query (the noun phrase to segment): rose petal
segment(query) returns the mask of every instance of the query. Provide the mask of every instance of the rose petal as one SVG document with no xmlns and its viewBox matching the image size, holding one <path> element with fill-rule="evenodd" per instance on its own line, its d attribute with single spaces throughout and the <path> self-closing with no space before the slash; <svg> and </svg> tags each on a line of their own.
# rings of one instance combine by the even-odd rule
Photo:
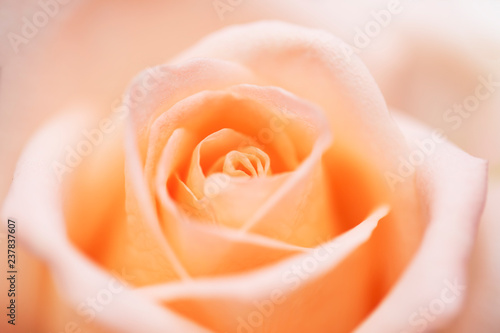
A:
<svg viewBox="0 0 500 333">
<path fill-rule="evenodd" d="M 323 245 L 311 250 L 307 253 L 296 255 L 275 265 L 243 275 L 218 278 L 194 280 L 188 283 L 176 283 L 140 288 L 140 292 L 154 299 L 163 301 L 184 314 L 217 331 L 242 331 L 241 322 L 250 318 L 252 313 L 260 311 L 265 320 L 258 326 L 252 325 L 252 331 L 259 332 L 278 330 L 289 332 L 303 332 L 309 329 L 316 332 L 325 331 L 334 327 L 347 327 L 355 323 L 360 313 L 365 311 L 359 299 L 353 299 L 357 304 L 357 314 L 351 313 L 343 317 L 343 323 L 332 322 L 332 316 L 338 311 L 345 313 L 342 309 L 349 300 L 334 296 L 339 292 L 337 281 L 349 284 L 349 280 L 334 275 L 334 271 L 347 269 L 340 263 L 361 245 L 367 241 L 378 222 L 387 212 L 388 208 L 381 208 L 375 212 L 366 220 L 350 231 Z M 309 261 L 305 276 L 297 275 L 296 266 L 305 266 Z M 299 312 L 302 316 L 290 317 L 290 311 Z M 278 292 L 281 299 L 286 298 L 286 301 L 273 301 Z M 265 303 L 266 310 L 259 310 L 259 304 Z M 364 266 L 357 266 L 361 271 Z M 304 321 L 304 316 L 311 320 Z M 317 297 L 319 292 L 323 297 Z"/>
<path fill-rule="evenodd" d="M 497 257 L 500 252 L 500 244 L 498 240 L 500 236 L 500 225 L 498 222 L 500 215 L 498 209 L 498 202 L 500 202 L 500 183 L 498 179 L 489 182 L 488 197 L 484 214 L 480 224 L 478 238 L 469 268 L 470 284 L 464 299 L 464 308 L 453 324 L 443 332 L 450 333 L 465 333 L 474 331 L 488 333 L 492 333 L 497 332 L 500 325 L 500 319 L 497 314 L 500 312 L 500 289 L 498 282 L 500 279 L 500 265 Z"/>
<path fill-rule="evenodd" d="M 428 209 L 429 223 L 422 243 L 416 255 L 402 277 L 377 309 L 356 331 L 357 333 L 378 331 L 391 332 L 417 332 L 423 329 L 432 330 L 443 328 L 457 313 L 464 301 L 464 290 L 452 286 L 456 284 L 462 285 L 466 281 L 467 265 L 475 238 L 476 232 L 485 201 L 487 166 L 485 161 L 470 156 L 454 147 L 450 143 L 444 142 L 437 145 L 434 152 L 427 156 L 422 166 L 417 171 L 417 189 L 422 202 Z M 409 137 L 414 140 L 428 139 L 432 132 L 426 128 L 404 117 L 398 117 L 398 121 Z M 420 312 L 422 308 L 428 309 L 440 301 L 440 308 L 426 317 Z"/>
<path fill-rule="evenodd" d="M 183 138 L 189 135 L 186 130 L 180 129 L 174 131 L 166 146 L 159 163 L 160 167 L 156 176 L 158 198 L 161 204 L 160 215 L 164 224 L 165 236 L 176 249 L 178 255 L 186 269 L 194 276 L 203 275 L 209 275 L 234 272 L 240 272 L 282 259 L 294 253 L 304 251 L 299 247 L 295 247 L 282 242 L 274 241 L 268 238 L 252 236 L 250 234 L 244 235 L 236 231 L 226 230 L 190 221 L 186 215 L 181 213 L 175 203 L 167 194 L 166 187 L 167 180 L 169 175 L 175 167 L 176 160 L 171 158 L 179 155 L 179 151 L 186 151 L 184 144 L 187 141 Z"/>
</svg>

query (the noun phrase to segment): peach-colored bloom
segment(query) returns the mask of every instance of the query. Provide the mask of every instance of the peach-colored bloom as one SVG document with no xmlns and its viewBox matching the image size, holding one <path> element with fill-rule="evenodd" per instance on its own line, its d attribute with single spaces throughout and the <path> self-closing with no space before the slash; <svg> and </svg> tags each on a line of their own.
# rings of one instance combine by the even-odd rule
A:
<svg viewBox="0 0 500 333">
<path fill-rule="evenodd" d="M 469 261 L 485 199 L 487 164 L 462 152 L 429 129 L 395 112 L 390 113 L 375 81 L 358 57 L 345 58 L 344 43 L 326 32 L 278 22 L 263 22 L 227 28 L 207 37 L 166 64 L 143 71 L 128 88 L 124 105 L 111 116 L 112 123 L 99 122 L 81 112 L 68 113 L 51 122 L 35 135 L 19 160 L 18 169 L 3 209 L 2 221 L 17 220 L 20 242 L 43 262 L 50 274 L 38 299 L 22 304 L 27 313 L 47 302 L 52 305 L 43 313 L 31 312 L 33 320 L 22 322 L 23 329 L 44 332 L 67 330 L 68 325 L 88 331 L 151 332 L 412 332 L 442 329 L 452 322 L 464 305 Z M 432 318 L 421 314 L 421 308 L 430 309 Z M 78 134 L 84 128 L 87 148 Z M 88 124 L 98 124 L 99 131 L 88 130 Z"/>
</svg>

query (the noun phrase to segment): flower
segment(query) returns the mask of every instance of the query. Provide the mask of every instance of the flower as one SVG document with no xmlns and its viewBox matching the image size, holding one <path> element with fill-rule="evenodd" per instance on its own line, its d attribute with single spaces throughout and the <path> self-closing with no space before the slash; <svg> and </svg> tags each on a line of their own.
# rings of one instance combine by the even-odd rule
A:
<svg viewBox="0 0 500 333">
<path fill-rule="evenodd" d="M 42 331 L 57 329 L 107 329 L 120 331 L 239 332 L 306 331 L 335 332 L 393 332 L 440 328 L 451 323 L 463 305 L 468 262 L 485 200 L 486 163 L 459 150 L 435 132 L 396 112 L 390 113 L 374 80 L 358 57 L 345 58 L 345 43 L 325 32 L 277 22 L 264 22 L 227 28 L 209 36 L 170 61 L 142 72 L 127 90 L 125 102 L 111 117 L 95 121 L 80 111 L 61 116 L 37 133 L 24 152 L 3 210 L 3 220 L 13 219 L 25 227 L 18 239 L 47 265 L 61 294 L 70 304 L 67 316 L 55 309 L 48 316 L 23 325 L 40 325 Z M 98 125 L 88 130 L 86 121 Z M 77 139 L 82 127 L 84 139 Z"/>
</svg>

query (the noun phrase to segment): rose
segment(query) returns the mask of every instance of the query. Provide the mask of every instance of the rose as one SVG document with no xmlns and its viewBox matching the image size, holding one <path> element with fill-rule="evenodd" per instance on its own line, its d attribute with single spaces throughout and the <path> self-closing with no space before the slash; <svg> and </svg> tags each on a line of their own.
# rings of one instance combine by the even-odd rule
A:
<svg viewBox="0 0 500 333">
<path fill-rule="evenodd" d="M 346 60 L 342 54 L 342 42 L 322 32 L 279 23 L 264 23 L 227 29 L 210 37 L 173 61 L 171 65 L 156 68 L 165 78 L 152 80 L 151 70 L 142 74 L 129 89 L 126 105 L 115 116 L 130 115 L 125 132 L 127 184 L 125 194 L 120 173 L 120 140 L 103 141 L 75 170 L 57 169 L 54 175 L 54 160 L 67 159 L 68 149 L 59 145 L 56 132 L 66 138 L 81 126 L 81 119 L 72 115 L 58 120 L 35 137 L 23 156 L 3 213 L 27 225 L 20 239 L 47 263 L 74 308 L 89 321 L 123 331 L 195 331 L 260 330 L 303 331 L 306 327 L 314 330 L 405 331 L 441 327 L 454 318 L 463 301 L 460 296 L 467 272 L 463 263 L 468 258 L 484 199 L 485 163 L 470 157 L 433 135 L 440 142 L 428 142 L 428 130 L 407 119 L 391 120 L 378 89 L 358 59 Z M 65 181 L 67 195 L 62 212 L 56 191 L 61 170 L 71 172 L 71 181 Z M 109 283 L 111 276 L 97 268 L 96 262 L 109 271 L 124 269 L 119 276 L 136 290 Z M 220 182 L 219 193 L 209 192 L 210 180 L 222 170 L 230 182 Z M 401 160 L 417 161 L 415 156 L 423 156 L 410 175 L 401 175 Z M 264 199 L 246 195 L 240 186 L 258 188 Z M 433 318 L 414 316 L 420 306 L 431 307 Z M 99 243 L 94 242 L 105 220 L 111 230 Z M 235 109 L 254 121 L 255 126 L 229 114 Z M 105 180 L 106 193 L 97 199 L 96 186 Z M 206 164 L 206 180 L 194 162 L 198 159 Z M 291 318 L 285 315 L 298 307 L 302 318 Z M 325 309 L 344 315 L 334 322 Z M 310 251 L 331 235 L 337 235 L 347 232 Z M 73 245 L 69 243 L 62 228 L 65 223 Z M 225 227 L 203 224 L 211 219 Z M 344 293 L 350 296 L 349 300 L 332 297 Z M 262 135 L 261 129 L 271 130 L 267 140 Z M 127 223 L 122 215 L 125 195 Z M 101 142 L 99 134 L 91 134 L 94 142 Z M 21 208 L 27 203 L 34 208 L 28 212 Z M 434 153 L 425 157 L 422 146 Z M 375 209 L 385 204 L 390 208 L 389 216 L 386 209 Z M 236 203 L 234 208 L 228 205 L 228 197 Z M 419 295 L 411 287 L 419 284 Z M 87 262 L 82 253 L 94 259 Z M 36 162 L 35 173 L 29 162 Z M 244 174 L 260 175 L 249 179 Z M 451 222 L 456 231 L 450 235 Z M 330 131 L 336 138 L 332 145 Z"/>
<path fill-rule="evenodd" d="M 57 110 L 68 101 L 68 97 L 75 99 L 92 99 L 91 109 L 108 112 L 110 101 L 119 94 L 119 84 L 110 84 L 111 80 L 103 80 L 102 77 L 113 78 L 114 82 L 122 81 L 135 70 L 150 63 L 147 59 L 153 54 L 161 56 L 172 53 L 172 48 L 184 47 L 191 35 L 182 34 L 183 42 L 148 44 L 143 41 L 155 39 L 159 32 L 172 30 L 168 28 L 160 29 L 159 26 L 167 25 L 179 26 L 179 22 L 175 22 L 175 16 L 184 17 L 175 10 L 150 9 L 161 14 L 154 24 L 135 23 L 133 29 L 143 32 L 131 35 L 123 25 L 121 29 L 111 31 L 106 25 L 112 20 L 118 26 L 129 13 L 136 19 L 141 16 L 150 18 L 143 6 L 140 12 L 119 9 L 110 11 L 110 17 L 103 16 L 103 11 L 83 10 L 73 11 L 72 15 L 99 15 L 92 19 L 66 22 L 63 28 L 58 22 L 67 15 L 59 15 L 52 20 L 57 23 L 47 25 L 27 47 L 27 51 L 3 63 L 2 80 L 2 98 L 4 110 L 9 110 L 14 116 L 2 119 L 3 128 L 2 133 L 9 142 L 14 138 L 10 152 L 3 152 L 5 168 L 2 190 L 5 192 L 20 144 L 27 138 L 27 130 L 31 130 L 44 116 L 44 112 Z M 441 45 L 444 50 L 452 50 L 450 41 L 466 42 L 464 34 L 472 31 L 472 27 L 481 27 L 482 36 L 472 38 L 472 42 L 482 41 L 487 48 L 481 47 L 473 50 L 488 51 L 495 41 L 484 33 L 494 32 L 491 26 L 483 30 L 484 16 L 479 16 L 480 24 L 468 23 L 472 17 L 470 8 L 465 7 L 465 20 L 460 18 L 453 22 L 457 15 L 456 4 L 451 4 L 451 10 L 432 3 L 409 3 L 403 2 L 404 10 L 394 18 L 389 28 L 383 30 L 360 55 L 367 61 L 368 65 L 384 92 L 384 96 L 391 104 L 395 104 L 390 95 L 399 97 L 397 105 L 405 111 L 410 110 L 417 116 L 433 109 L 419 102 L 424 101 L 436 101 L 447 94 L 434 94 L 427 99 L 427 91 L 435 92 L 434 87 L 428 90 L 416 89 L 414 93 L 403 93 L 418 85 L 411 84 L 410 77 L 424 78 L 416 82 L 423 82 L 422 87 L 435 86 L 424 83 L 432 78 L 432 68 L 432 60 L 439 60 L 435 45 Z M 356 3 L 348 4 L 353 8 L 338 8 L 336 3 L 318 2 L 310 3 L 310 8 L 303 7 L 296 11 L 297 4 L 290 1 L 285 2 L 286 7 L 278 1 L 271 3 L 267 1 L 260 3 L 256 1 L 227 14 L 225 23 L 251 19 L 260 15 L 259 10 L 269 16 L 284 18 L 318 26 L 327 27 L 343 37 L 347 41 L 351 42 L 354 27 L 365 25 L 365 17 L 372 9 L 381 10 L 386 7 L 386 3 L 377 5 L 372 2 L 365 4 Z M 489 323 L 493 327 L 492 319 L 495 312 L 495 306 L 486 306 L 485 301 L 497 299 L 491 296 L 496 289 L 488 281 L 495 281 L 495 251 L 492 247 L 498 234 L 494 228 L 495 205 L 488 205 L 490 218 L 482 223 L 482 237 L 477 251 L 475 269 L 482 273 L 474 273 L 473 284 L 483 290 L 479 292 L 472 290 L 473 297 L 482 306 L 482 311 L 467 311 L 468 325 L 478 329 L 479 324 Z M 495 158 L 494 140 L 495 122 L 490 120 L 496 115 L 494 105 L 490 107 L 485 105 L 484 111 L 476 111 L 472 118 L 465 120 L 459 129 L 448 133 L 453 139 L 457 140 L 469 150 L 483 157 Z M 452 28 L 448 30 L 429 28 L 431 33 L 419 38 L 418 52 L 431 51 L 426 57 L 429 61 L 416 66 L 410 60 L 415 51 L 406 52 L 406 41 L 414 41 L 415 37 L 404 37 L 414 32 L 412 25 L 430 26 L 429 14 L 433 14 L 436 24 L 447 23 Z M 108 51 L 99 50 L 99 57 L 94 57 L 91 63 L 87 61 L 87 53 L 77 51 L 72 55 L 71 41 L 74 35 L 83 32 L 91 37 L 80 39 L 79 44 L 86 50 L 98 50 L 92 43 L 101 45 L 103 40 L 127 40 L 125 45 L 115 45 Z M 189 24 L 189 31 L 195 33 L 199 27 L 200 35 L 213 28 L 209 13 L 213 6 L 207 2 L 207 10 L 199 10 L 204 13 L 195 20 L 186 20 Z M 85 66 L 69 66 L 62 62 L 58 62 L 63 69 L 59 70 L 46 62 L 54 58 L 51 49 L 59 50 L 64 49 L 66 63 L 78 63 L 79 58 L 84 59 Z M 449 87 L 458 82 L 470 82 L 471 89 L 465 89 L 464 96 L 457 96 L 455 101 L 460 101 L 473 90 L 477 82 L 475 70 L 471 72 L 470 81 L 463 79 L 445 82 L 442 87 Z M 470 63 L 469 59 L 479 59 L 478 65 L 482 66 L 482 57 L 471 58 L 461 49 L 457 51 L 450 51 L 445 60 L 463 56 L 466 61 L 460 61 L 461 66 Z M 19 14 L 8 15 L 9 20 L 1 22 L 11 24 L 11 30 L 17 29 L 20 21 L 15 18 L 33 14 L 36 8 L 31 13 L 29 6 L 25 6 L 26 11 Z M 106 24 L 99 29 L 80 29 L 88 22 L 99 23 L 101 17 Z M 421 76 L 399 76 L 395 73 L 405 73 L 404 68 L 423 68 L 415 72 Z M 117 57 L 109 54 L 114 51 L 118 54 L 127 54 L 127 65 L 116 62 Z M 487 128 L 484 126 L 492 127 L 490 131 L 481 130 L 473 136 L 475 140 L 469 140 L 471 130 Z M 402 96 L 420 96 L 417 100 L 405 98 L 405 105 L 400 104 Z M 391 85 L 403 89 L 402 93 L 395 94 L 391 93 Z M 479 8 L 484 13 L 493 13 L 494 8 L 490 6 Z M 89 79 L 87 74 L 97 73 L 101 76 L 99 80 Z M 310 16 L 314 22 L 307 22 L 312 7 L 317 7 L 317 12 Z M 30 118 L 22 117 L 24 110 L 30 110 Z M 490 169 L 495 178 L 497 167 L 493 164 Z M 7 48 L 1 54 L 10 56 L 11 50 Z M 378 57 L 379 50 L 387 50 L 385 55 Z M 444 72 L 447 76 L 456 72 L 452 67 L 449 72 Z M 469 307 L 474 310 L 478 307 L 469 301 Z M 101 103 L 103 93 L 110 98 Z M 21 75 L 20 68 L 24 69 L 29 75 Z M 130 38 L 137 35 L 139 38 L 130 43 Z M 193 4 L 184 2 L 189 9 L 193 8 Z M 72 5 L 61 7 L 61 13 Z M 435 43 L 430 43 L 436 36 L 440 39 Z M 20 96 L 18 87 L 22 87 L 24 93 Z M 42 84 L 30 83 L 35 80 L 41 80 Z M 174 13 L 174 19 L 167 18 L 170 13 Z M 475 125 L 479 121 L 476 117 L 481 117 L 481 125 Z M 494 196 L 490 196 L 490 203 L 495 202 Z M 86 70 L 90 64 L 95 70 Z M 145 35 L 152 37 L 147 39 L 140 39 Z M 296 15 L 295 12 L 306 13 L 305 15 Z M 330 10 L 325 10 L 324 6 L 331 6 Z M 42 66 L 38 66 L 43 54 Z M 492 149 L 489 155 L 484 149 Z M 17 79 L 26 80 L 17 84 Z M 421 10 L 415 10 L 416 6 L 421 6 Z M 400 26 L 405 24 L 409 25 L 404 29 Z M 394 83 L 386 84 L 392 78 Z M 442 127 L 438 122 L 433 126 Z M 31 98 L 23 98 L 27 93 Z M 109 87 L 115 87 L 114 93 Z M 488 105 L 494 100 L 487 100 Z M 444 33 L 435 34 L 437 30 Z M 126 39 L 118 37 L 127 35 Z M 400 63 L 409 65 L 401 67 Z M 433 120 L 427 116 L 426 121 Z M 493 316 L 486 315 L 491 311 Z M 31 89 L 37 93 L 30 93 Z"/>
<path fill-rule="evenodd" d="M 493 230 L 487 231 L 489 230 L 485 229 L 484 235 L 488 237 L 488 239 L 493 239 L 494 241 L 496 233 L 492 233 Z M 479 322 L 478 323 L 477 316 L 477 311 L 476 313 L 476 320 L 469 321 L 469 325 L 473 324 L 475 328 Z M 490 279 L 489 274 L 493 272 L 488 266 L 485 266 L 487 270 L 488 275 L 488 279 L 489 277 Z M 480 259 L 483 258 L 488 258 L 488 256 L 484 256 L 484 254 L 480 256 L 477 257 L 481 260 L 478 261 L 481 262 L 485 259 Z M 476 298 L 480 299 L 479 300 L 479 303 L 482 304 L 485 298 L 480 296 Z M 477 273 L 478 278 L 482 278 L 487 275 L 487 274 L 481 274 Z M 489 294 L 491 294 L 491 288 L 487 286 L 485 290 Z M 490 256 L 488 260 L 494 260 L 490 263 L 492 264 L 496 264 L 495 263 L 494 257 Z M 480 244 L 493 244 L 493 242 L 480 242 Z M 489 310 L 494 309 L 494 307 L 485 307 L 484 310 Z M 490 210 L 492 214 L 494 211 L 494 207 L 490 205 Z M 481 286 L 487 285 L 483 283 L 476 283 L 476 285 Z M 488 247 L 482 247 L 481 249 L 481 253 L 483 253 L 485 248 L 488 249 Z M 484 315 L 485 311 L 481 311 L 481 315 Z M 490 299 L 492 298 L 490 295 L 486 298 Z M 36 103 L 33 98 L 32 100 L 36 105 Z M 491 202 L 494 202 L 494 199 L 491 199 Z M 446 17 L 449 17 L 448 12 Z M 384 72 L 389 74 L 389 71 Z M 491 144 L 486 146 L 491 147 Z M 481 295 L 481 293 L 474 293 L 477 294 Z M 38 86 L 38 91 L 40 88 L 40 86 Z M 494 226 L 494 224 L 488 224 L 490 225 Z M 493 108 L 489 109 L 493 111 Z M 492 251 L 493 254 L 496 251 Z M 481 323 L 485 321 L 480 321 Z M 489 225 L 487 224 L 486 224 L 487 227 Z M 474 308 L 474 305 L 471 306 Z M 338 11 L 339 13 L 342 11 Z M 389 62 L 391 61 L 387 61 L 385 62 Z M 5 173 L 6 175 L 9 173 Z M 493 219 L 490 221 L 494 221 Z M 422 92 L 419 93 L 422 94 Z M 487 119 L 487 117 L 484 118 Z M 493 124 L 493 122 L 490 123 Z M 469 313 L 471 313 L 470 310 Z M 372 69 L 374 68 L 373 66 Z M 483 270 L 484 272 L 484 267 Z"/>
</svg>

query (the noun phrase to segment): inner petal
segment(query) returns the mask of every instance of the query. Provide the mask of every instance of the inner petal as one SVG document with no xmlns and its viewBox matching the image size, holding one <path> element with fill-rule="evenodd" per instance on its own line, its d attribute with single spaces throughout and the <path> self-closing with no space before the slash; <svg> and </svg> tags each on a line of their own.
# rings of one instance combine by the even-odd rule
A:
<svg viewBox="0 0 500 333">
<path fill-rule="evenodd" d="M 182 158 L 188 160 L 185 164 L 189 165 L 187 173 L 178 169 L 179 179 L 185 182 L 185 184 L 197 199 L 201 199 L 206 196 L 210 197 L 212 192 L 218 192 L 217 188 L 224 179 L 231 176 L 238 177 L 246 177 L 271 175 L 271 160 L 277 164 L 283 164 L 288 162 L 281 162 L 287 156 L 281 156 L 272 151 L 268 152 L 254 146 L 259 144 L 247 136 L 232 129 L 225 128 L 209 135 L 197 144 L 189 160 L 189 154 L 185 154 Z M 219 175 L 207 182 L 207 177 L 217 173 Z"/>
<path fill-rule="evenodd" d="M 300 246 L 310 247 L 336 234 L 336 215 L 329 203 L 321 161 L 323 153 L 331 144 L 332 137 L 323 112 L 314 106 L 279 88 L 241 85 L 232 87 L 225 91 L 205 91 L 192 96 L 176 104 L 155 121 L 152 127 L 150 141 L 156 144 L 150 148 L 148 160 L 154 163 L 160 153 L 156 151 L 168 138 L 175 128 L 181 128 L 192 135 L 197 144 L 193 146 L 191 158 L 184 158 L 166 180 L 167 199 L 170 203 L 164 209 L 178 211 L 182 207 L 192 210 L 205 210 L 199 216 L 211 217 L 207 222 L 239 229 L 242 234 L 247 232 L 273 238 Z"/>
<path fill-rule="evenodd" d="M 223 172 L 231 176 L 239 177 L 240 176 L 250 177 L 251 176 L 257 176 L 257 172 L 251 161 L 248 154 L 242 153 L 238 151 L 231 151 L 226 157 L 225 155 L 224 161 Z"/>
<path fill-rule="evenodd" d="M 258 148 L 254 147 L 245 147 L 240 150 L 234 150 L 219 159 L 210 170 L 208 174 L 209 175 L 216 172 L 222 172 L 230 176 L 237 177 L 263 177 L 271 174 L 270 165 L 270 158 L 265 152 Z"/>
</svg>

